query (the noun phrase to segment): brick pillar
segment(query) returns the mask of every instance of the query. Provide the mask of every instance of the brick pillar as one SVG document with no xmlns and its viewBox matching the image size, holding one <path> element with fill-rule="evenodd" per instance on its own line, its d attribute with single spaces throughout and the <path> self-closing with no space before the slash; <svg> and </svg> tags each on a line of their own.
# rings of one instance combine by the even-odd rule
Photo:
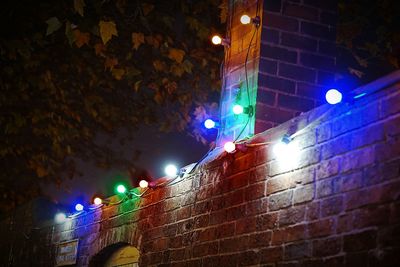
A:
<svg viewBox="0 0 400 267">
<path fill-rule="evenodd" d="M 229 12 L 227 22 L 226 38 L 230 40 L 230 45 L 225 47 L 225 55 L 223 81 L 223 86 L 221 96 L 221 125 L 217 142 L 220 145 L 229 140 L 241 139 L 254 134 L 255 120 L 255 115 L 250 117 L 246 114 L 238 115 L 233 114 L 232 109 L 233 105 L 239 104 L 245 107 L 250 106 L 254 108 L 256 104 L 258 71 L 258 66 L 260 54 L 261 34 L 261 26 L 257 27 L 254 24 L 242 25 L 239 18 L 245 13 L 251 17 L 262 16 L 262 0 L 229 0 Z M 245 70 L 245 65 L 246 61 L 247 72 Z"/>
<path fill-rule="evenodd" d="M 290 119 L 323 103 L 325 89 L 331 85 L 334 79 L 335 65 L 335 51 L 337 0 L 229 0 L 229 10 L 228 25 L 226 35 L 230 42 L 230 46 L 225 48 L 224 80 L 221 97 L 221 128 L 217 143 L 220 145 L 227 140 L 241 139 L 266 130 Z M 249 118 L 248 114 L 236 115 L 232 114 L 232 107 L 236 102 L 244 106 L 252 105 L 255 109 L 253 116 Z M 254 18 L 257 14 L 261 20 L 261 25 L 257 28 L 253 25 L 241 25 L 240 16 L 245 13 Z M 246 55 L 247 57 L 247 80 L 245 68 Z"/>
<path fill-rule="evenodd" d="M 258 133 L 290 119 L 301 112 L 309 110 L 323 102 L 325 89 L 334 81 L 335 62 L 335 51 L 337 0 L 264 0 L 259 69 L 256 111 L 255 133 Z"/>
</svg>

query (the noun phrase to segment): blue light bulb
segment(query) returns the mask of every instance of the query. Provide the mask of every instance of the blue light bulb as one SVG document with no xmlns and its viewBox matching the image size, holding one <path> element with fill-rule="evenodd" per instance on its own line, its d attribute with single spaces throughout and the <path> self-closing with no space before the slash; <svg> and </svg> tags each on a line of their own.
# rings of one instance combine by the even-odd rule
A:
<svg viewBox="0 0 400 267">
<path fill-rule="evenodd" d="M 207 119 L 204 123 L 205 128 L 210 129 L 214 128 L 216 124 L 212 119 Z"/>
<path fill-rule="evenodd" d="M 326 96 L 326 101 L 330 104 L 334 105 L 340 103 L 342 101 L 342 97 L 343 97 L 341 92 L 336 89 L 331 89 L 327 91 Z"/>
</svg>

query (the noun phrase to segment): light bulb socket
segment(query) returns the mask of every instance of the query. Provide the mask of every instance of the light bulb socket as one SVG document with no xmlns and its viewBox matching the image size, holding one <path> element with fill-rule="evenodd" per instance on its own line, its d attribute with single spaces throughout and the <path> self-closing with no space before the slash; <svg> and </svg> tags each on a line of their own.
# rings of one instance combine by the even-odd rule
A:
<svg viewBox="0 0 400 267">
<path fill-rule="evenodd" d="M 230 40 L 231 39 L 226 38 L 222 38 L 221 41 L 221 45 L 228 47 L 230 47 L 230 43 L 231 45 Z"/>
<path fill-rule="evenodd" d="M 251 23 L 253 24 L 258 28 L 260 25 L 260 21 L 261 23 L 260 18 L 261 17 L 257 16 L 251 19 Z"/>
<path fill-rule="evenodd" d="M 288 144 L 292 141 L 292 137 L 288 134 L 286 134 L 282 137 L 281 142 L 287 144 Z"/>
<path fill-rule="evenodd" d="M 250 106 L 244 107 L 243 112 L 244 114 L 248 114 L 250 118 L 251 117 L 252 117 L 254 113 L 254 109 L 252 105 L 248 105 Z"/>
</svg>

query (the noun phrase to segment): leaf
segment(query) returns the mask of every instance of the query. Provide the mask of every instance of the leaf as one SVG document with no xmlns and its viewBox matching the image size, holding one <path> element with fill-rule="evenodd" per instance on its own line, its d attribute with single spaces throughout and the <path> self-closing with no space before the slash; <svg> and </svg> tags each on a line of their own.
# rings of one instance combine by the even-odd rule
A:
<svg viewBox="0 0 400 267">
<path fill-rule="evenodd" d="M 76 12 L 82 16 L 83 18 L 84 14 L 84 8 L 86 5 L 84 1 L 85 0 L 74 0 L 74 6 L 75 12 Z"/>
<path fill-rule="evenodd" d="M 112 21 L 100 21 L 99 23 L 100 35 L 103 42 L 105 45 L 112 37 L 113 36 L 118 36 L 118 33 L 116 28 L 116 24 Z"/>
<path fill-rule="evenodd" d="M 193 64 L 188 60 L 185 60 L 182 65 L 183 69 L 188 73 L 192 73 Z"/>
<path fill-rule="evenodd" d="M 142 82 L 140 79 L 138 82 L 137 80 L 134 84 L 134 87 L 133 87 L 136 93 L 137 92 L 138 92 L 140 88 L 140 86 Z"/>
<path fill-rule="evenodd" d="M 181 77 L 185 71 L 185 69 L 181 66 L 183 65 L 174 64 L 172 65 L 170 70 L 172 74 L 178 77 Z"/>
<path fill-rule="evenodd" d="M 163 98 L 160 92 L 157 92 L 154 96 L 154 101 L 158 104 L 162 104 L 163 100 Z"/>
<path fill-rule="evenodd" d="M 223 0 L 223 1 L 219 7 L 220 11 L 220 19 L 221 23 L 225 23 L 227 19 L 228 13 L 228 2 L 227 0 Z"/>
<path fill-rule="evenodd" d="M 156 71 L 164 71 L 166 68 L 166 64 L 163 62 L 159 60 L 155 60 L 154 62 L 153 60 L 153 66 Z"/>
<path fill-rule="evenodd" d="M 170 48 L 169 51 L 168 58 L 169 58 L 176 61 L 177 63 L 181 63 L 183 60 L 185 53 L 186 52 L 180 49 Z"/>
<path fill-rule="evenodd" d="M 158 36 L 146 36 L 145 39 L 148 44 L 158 49 L 160 47 L 160 43 L 162 39 L 162 37 Z"/>
<path fill-rule="evenodd" d="M 349 72 L 353 75 L 358 76 L 356 77 L 361 78 L 364 74 L 363 72 L 350 67 L 348 67 Z"/>
<path fill-rule="evenodd" d="M 367 60 L 360 57 L 356 55 L 354 55 L 354 57 L 360 66 L 361 66 L 365 68 L 369 65 L 368 64 Z"/>
<path fill-rule="evenodd" d="M 137 50 L 140 46 L 140 45 L 144 43 L 145 40 L 144 35 L 143 33 L 138 33 L 134 32 L 133 34 L 132 32 L 132 44 L 134 49 Z"/>
<path fill-rule="evenodd" d="M 74 32 L 73 33 L 75 38 L 75 43 L 78 48 L 79 48 L 86 44 L 87 45 L 89 45 L 90 38 L 90 34 L 88 33 L 81 32 L 80 30 L 76 29 L 72 31 Z"/>
<path fill-rule="evenodd" d="M 60 21 L 59 21 L 57 17 L 50 17 L 46 22 L 48 26 L 46 32 L 46 36 L 47 36 L 53 33 L 59 29 L 60 29 L 62 25 Z"/>
<path fill-rule="evenodd" d="M 95 51 L 95 54 L 98 55 L 104 56 L 105 46 L 101 43 L 96 43 L 94 47 Z"/>
<path fill-rule="evenodd" d="M 125 70 L 120 68 L 114 68 L 113 70 L 112 68 L 112 73 L 113 77 L 117 80 L 121 80 L 125 73 Z"/>
<path fill-rule="evenodd" d="M 118 59 L 114 57 L 110 58 L 111 57 L 107 57 L 104 64 L 106 70 L 107 69 L 113 70 L 113 69 L 118 63 Z"/>
<path fill-rule="evenodd" d="M 37 167 L 36 165 L 36 170 L 35 170 L 37 175 L 38 175 L 39 178 L 41 178 L 47 175 L 48 173 L 47 171 L 43 166 L 39 165 Z"/>
<path fill-rule="evenodd" d="M 67 20 L 66 25 L 65 34 L 68 40 L 70 47 L 75 42 L 75 38 L 74 34 L 72 30 L 72 26 L 70 22 L 68 21 Z"/>
<path fill-rule="evenodd" d="M 146 3 L 143 3 L 142 5 L 142 9 L 145 16 L 146 16 L 154 9 L 154 5 Z"/>
</svg>

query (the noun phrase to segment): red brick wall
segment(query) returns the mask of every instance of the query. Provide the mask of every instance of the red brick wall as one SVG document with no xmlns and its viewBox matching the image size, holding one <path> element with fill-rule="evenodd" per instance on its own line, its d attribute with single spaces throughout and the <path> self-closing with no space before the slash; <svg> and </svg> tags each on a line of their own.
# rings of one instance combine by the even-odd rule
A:
<svg viewBox="0 0 400 267">
<path fill-rule="evenodd" d="M 291 121 L 256 136 L 249 141 L 250 146 L 234 153 L 216 152 L 196 172 L 169 186 L 154 189 L 150 195 L 138 201 L 131 200 L 115 206 L 107 206 L 71 220 L 63 225 L 57 226 L 53 234 L 53 243 L 80 238 L 79 267 L 88 265 L 92 257 L 111 245 L 122 242 L 136 246 L 141 251 L 140 266 L 375 266 L 399 266 L 400 258 L 400 83 L 356 102 L 335 106 L 322 106 L 298 117 Z M 293 142 L 297 143 L 300 151 L 296 163 L 290 166 L 276 159 L 272 151 L 273 145 L 253 145 L 262 142 L 275 142 L 288 132 L 296 135 Z"/>
<path fill-rule="evenodd" d="M 308 0 L 300 1 L 278 0 L 264 0 L 259 70 L 255 132 L 259 133 L 297 116 L 301 112 L 307 111 L 321 104 L 327 87 L 333 83 L 336 59 L 335 51 L 337 0 Z"/>
</svg>

